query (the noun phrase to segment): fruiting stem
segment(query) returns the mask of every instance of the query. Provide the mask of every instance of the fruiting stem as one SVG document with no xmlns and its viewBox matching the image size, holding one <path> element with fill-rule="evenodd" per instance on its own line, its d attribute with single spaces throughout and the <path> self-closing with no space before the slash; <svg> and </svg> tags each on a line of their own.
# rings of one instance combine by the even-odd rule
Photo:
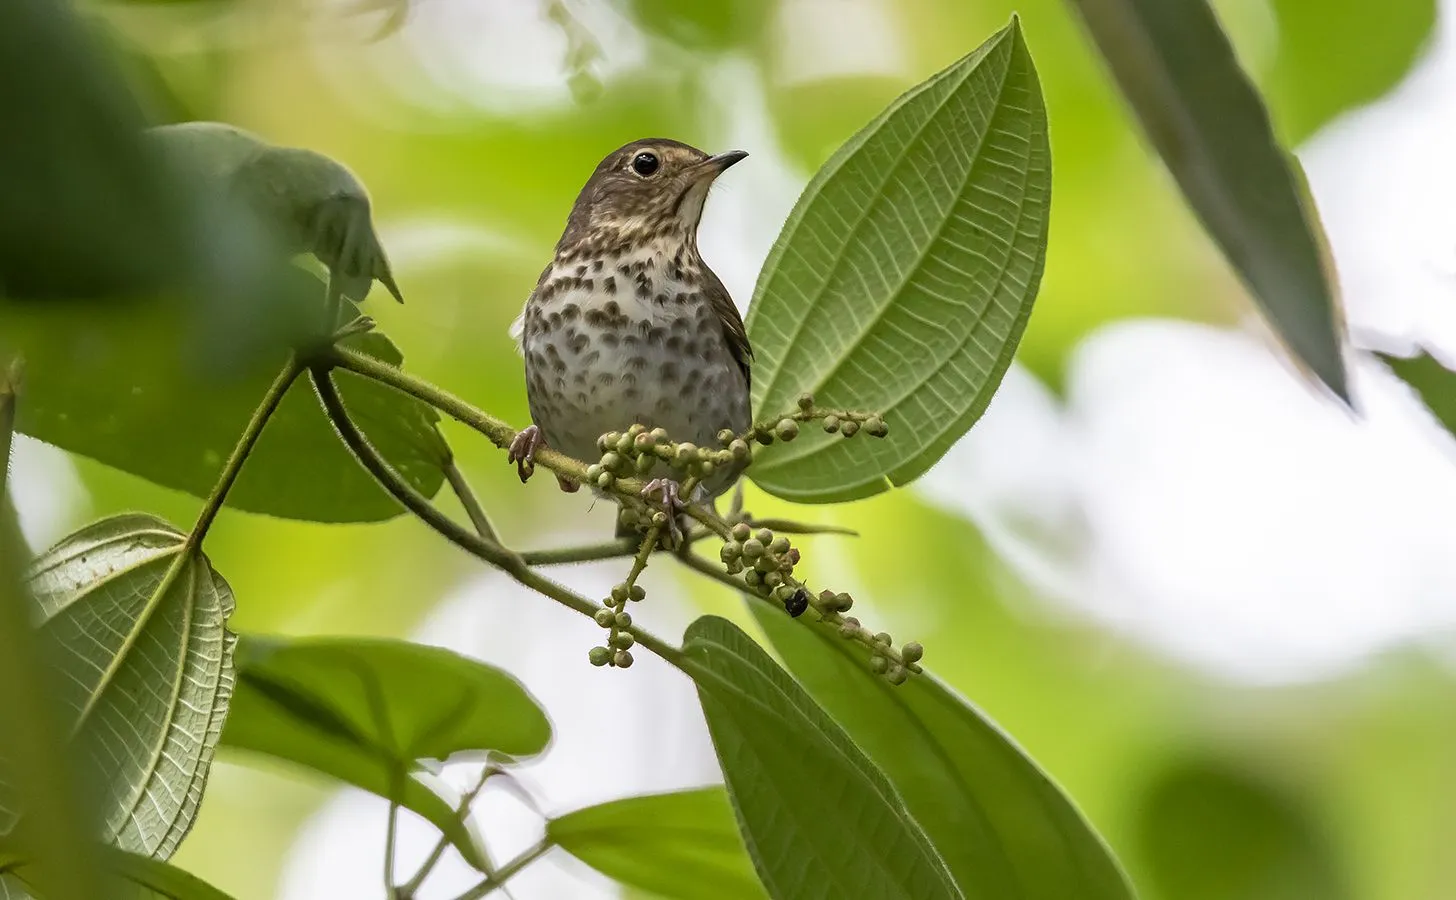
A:
<svg viewBox="0 0 1456 900">
<path fill-rule="evenodd" d="M 504 886 L 508 879 L 544 855 L 556 845 L 548 838 L 542 838 L 539 842 L 502 866 L 493 876 L 488 876 L 475 886 L 456 897 L 455 900 L 477 900 Z"/>
</svg>

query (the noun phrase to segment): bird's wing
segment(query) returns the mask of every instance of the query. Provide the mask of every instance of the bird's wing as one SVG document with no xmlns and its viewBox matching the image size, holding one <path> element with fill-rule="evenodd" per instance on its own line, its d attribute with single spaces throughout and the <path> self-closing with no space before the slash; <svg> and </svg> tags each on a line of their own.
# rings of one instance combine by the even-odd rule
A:
<svg viewBox="0 0 1456 900">
<path fill-rule="evenodd" d="M 745 378 L 745 386 L 751 390 L 751 366 L 753 354 L 743 320 L 727 289 L 711 270 L 704 266 L 704 271 L 709 280 L 707 295 L 718 318 L 728 345 Z"/>
</svg>

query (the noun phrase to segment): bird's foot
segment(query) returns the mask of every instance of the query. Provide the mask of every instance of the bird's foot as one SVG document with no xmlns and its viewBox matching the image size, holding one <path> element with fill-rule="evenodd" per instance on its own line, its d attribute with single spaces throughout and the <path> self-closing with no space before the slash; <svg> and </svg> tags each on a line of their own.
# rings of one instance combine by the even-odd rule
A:
<svg viewBox="0 0 1456 900">
<path fill-rule="evenodd" d="M 656 495 L 667 517 L 667 537 L 669 546 L 679 546 L 683 539 L 683 532 L 679 524 L 679 518 L 686 508 L 686 504 L 681 500 L 679 482 L 665 478 L 656 478 L 644 485 L 640 493 L 644 499 L 651 500 Z"/>
<path fill-rule="evenodd" d="M 517 464 L 518 475 L 522 483 L 526 483 L 534 472 L 534 455 L 544 444 L 544 439 L 538 426 L 533 424 L 519 432 L 511 442 L 508 449 L 508 462 Z"/>
</svg>

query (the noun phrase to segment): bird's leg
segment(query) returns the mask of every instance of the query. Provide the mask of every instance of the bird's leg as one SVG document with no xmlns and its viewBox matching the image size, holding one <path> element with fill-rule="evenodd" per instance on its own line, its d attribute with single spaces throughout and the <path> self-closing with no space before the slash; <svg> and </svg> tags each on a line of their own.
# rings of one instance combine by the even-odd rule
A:
<svg viewBox="0 0 1456 900">
<path fill-rule="evenodd" d="M 545 442 L 538 425 L 532 424 L 519 432 L 511 442 L 508 449 L 508 462 L 517 464 L 519 480 L 525 484 L 534 472 L 534 456 Z"/>
<path fill-rule="evenodd" d="M 647 499 L 651 499 L 654 494 L 658 494 L 664 511 L 668 517 L 667 525 L 669 541 L 674 547 L 682 542 L 683 534 L 678 519 L 687 507 L 680 497 L 680 486 L 676 481 L 666 478 L 656 478 L 644 485 L 640 494 Z"/>
</svg>

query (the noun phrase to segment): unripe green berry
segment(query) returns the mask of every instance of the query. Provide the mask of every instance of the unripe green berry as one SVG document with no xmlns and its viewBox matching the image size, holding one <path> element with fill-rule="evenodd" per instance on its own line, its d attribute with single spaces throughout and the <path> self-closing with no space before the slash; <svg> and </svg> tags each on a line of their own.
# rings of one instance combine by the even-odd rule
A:
<svg viewBox="0 0 1456 900">
<path fill-rule="evenodd" d="M 735 435 L 733 431 L 729 429 L 723 429 L 718 432 L 717 437 L 720 443 L 726 445 L 733 441 L 735 437 Z"/>
<path fill-rule="evenodd" d="M 591 665 L 599 667 L 607 665 L 612 658 L 612 652 L 609 648 L 602 646 L 592 647 L 589 653 L 589 660 Z"/>
<path fill-rule="evenodd" d="M 879 438 L 887 436 L 889 430 L 887 425 L 879 416 L 873 416 L 865 421 L 865 430 L 872 436 Z"/>
<path fill-rule="evenodd" d="M 645 597 L 645 590 L 641 585 L 634 584 L 631 588 L 629 597 L 633 601 L 642 601 Z"/>
<path fill-rule="evenodd" d="M 635 437 L 629 434 L 623 434 L 616 443 L 615 448 L 618 453 L 624 454 L 628 454 L 631 450 L 635 441 Z"/>
<path fill-rule="evenodd" d="M 738 574 L 744 570 L 744 566 L 741 560 L 735 559 L 726 564 L 726 571 L 730 574 Z"/>
<path fill-rule="evenodd" d="M 780 583 L 774 587 L 772 598 L 780 602 L 785 602 L 793 597 L 797 589 L 791 585 Z"/>
<path fill-rule="evenodd" d="M 613 431 L 608 433 L 599 439 L 598 446 L 604 451 L 616 446 L 622 436 L 620 432 Z"/>
<path fill-rule="evenodd" d="M 814 405 L 814 396 L 808 392 L 800 395 L 797 402 L 800 409 L 804 411 L 810 410 Z"/>
<path fill-rule="evenodd" d="M 874 637 L 874 641 L 879 644 L 886 646 L 892 645 L 892 638 L 887 632 L 879 632 Z"/>
<path fill-rule="evenodd" d="M 894 666 L 889 669 L 886 675 L 887 680 L 894 685 L 901 685 L 908 679 L 908 671 L 902 666 Z"/>
<path fill-rule="evenodd" d="M 616 649 L 625 650 L 633 646 L 635 642 L 633 635 L 626 631 L 619 631 L 612 639 L 611 643 Z"/>
<path fill-rule="evenodd" d="M 765 548 L 762 542 L 755 538 L 749 538 L 743 542 L 741 552 L 742 556 L 748 560 L 755 560 L 762 556 Z"/>
<path fill-rule="evenodd" d="M 634 423 L 628 429 L 627 434 L 635 439 L 639 435 L 645 432 L 645 426 L 639 423 Z"/>
<path fill-rule="evenodd" d="M 762 528 L 754 535 L 760 542 L 766 546 L 774 541 L 774 534 L 770 529 Z"/>
<path fill-rule="evenodd" d="M 839 430 L 841 423 L 839 418 L 833 415 L 829 415 L 824 418 L 822 425 L 824 432 L 832 434 Z"/>
<path fill-rule="evenodd" d="M 624 525 L 629 527 L 633 527 L 637 526 L 640 520 L 638 511 L 629 507 L 622 507 L 619 512 L 618 520 Z"/>
<path fill-rule="evenodd" d="M 624 581 L 613 586 L 611 590 L 611 597 L 619 605 L 627 600 L 629 593 L 629 586 Z"/>
<path fill-rule="evenodd" d="M 869 665 L 872 672 L 877 675 L 882 675 L 886 673 L 889 667 L 889 661 L 884 657 L 878 655 L 871 658 Z"/>
<path fill-rule="evenodd" d="M 705 478 L 711 475 L 715 469 L 715 463 L 711 460 L 704 460 L 699 463 L 698 469 L 701 477 Z"/>
<path fill-rule="evenodd" d="M 740 460 L 748 458 L 751 451 L 748 443 L 740 438 L 733 440 L 729 447 L 733 457 Z"/>
<path fill-rule="evenodd" d="M 732 537 L 739 542 L 747 541 L 751 536 L 752 532 L 750 526 L 744 523 L 738 523 L 732 527 Z"/>
<path fill-rule="evenodd" d="M 833 610 L 837 609 L 835 598 L 835 594 L 832 590 L 825 589 L 819 593 L 818 598 L 821 604 L 829 610 Z"/>
<path fill-rule="evenodd" d="M 594 618 L 599 627 L 608 628 L 614 624 L 615 618 L 615 614 L 613 610 L 609 608 L 603 608 L 596 612 Z"/>
<path fill-rule="evenodd" d="M 782 575 L 776 571 L 771 571 L 764 574 L 761 579 L 762 584 L 770 588 L 776 588 L 782 585 L 783 581 Z"/>
<path fill-rule="evenodd" d="M 598 487 L 605 490 L 611 488 L 615 481 L 615 476 L 610 472 L 604 471 L 599 474 L 596 480 Z"/>
<path fill-rule="evenodd" d="M 653 454 L 645 453 L 637 457 L 634 467 L 638 474 L 645 474 L 650 471 L 657 461 Z"/>
<path fill-rule="evenodd" d="M 847 593 L 842 592 L 836 595 L 836 608 L 841 612 L 850 610 L 853 605 L 853 598 Z"/>
<path fill-rule="evenodd" d="M 923 646 L 917 642 L 910 642 L 903 645 L 901 649 L 901 656 L 904 661 L 908 663 L 914 663 L 923 658 Z"/>
<path fill-rule="evenodd" d="M 733 561 L 741 556 L 741 545 L 736 542 L 727 542 L 720 549 L 720 558 L 722 562 L 727 563 Z"/>
<path fill-rule="evenodd" d="M 613 661 L 616 666 L 622 668 L 629 668 L 633 663 L 633 658 L 631 653 L 627 649 L 617 650 L 613 657 Z"/>
<path fill-rule="evenodd" d="M 598 464 L 592 464 L 587 469 L 586 476 L 589 481 L 595 482 L 603 473 L 605 471 L 602 465 Z"/>
<path fill-rule="evenodd" d="M 799 427 L 797 422 L 792 419 L 786 418 L 780 421 L 776 427 L 775 434 L 780 441 L 787 442 L 794 440 L 799 435 Z"/>
<path fill-rule="evenodd" d="M 668 432 L 663 428 L 657 427 L 648 432 L 655 444 L 661 444 L 667 441 L 669 437 Z"/>
<path fill-rule="evenodd" d="M 622 465 L 623 459 L 618 453 L 612 452 L 608 452 L 601 457 L 600 466 L 604 469 L 611 471 L 615 471 Z"/>
<path fill-rule="evenodd" d="M 840 625 L 841 634 L 846 637 L 852 637 L 858 633 L 860 626 L 859 620 L 853 617 L 846 617 Z"/>
<path fill-rule="evenodd" d="M 772 539 L 769 547 L 770 551 L 776 554 L 783 554 L 789 551 L 790 547 L 790 542 L 788 538 L 780 536 Z"/>
<path fill-rule="evenodd" d="M 634 439 L 634 448 L 640 452 L 648 450 L 654 446 L 655 441 L 651 435 L 647 433 L 638 433 Z"/>
<path fill-rule="evenodd" d="M 764 555 L 754 561 L 754 568 L 761 573 L 766 573 L 772 571 L 776 571 L 778 567 L 777 559 L 769 555 Z"/>
<path fill-rule="evenodd" d="M 841 433 L 847 438 L 852 437 L 859 431 L 860 427 L 859 421 L 851 420 L 845 420 L 841 426 Z"/>
<path fill-rule="evenodd" d="M 751 587 L 755 587 L 759 586 L 761 579 L 760 575 L 757 571 L 749 570 L 743 574 L 745 583 Z"/>
<path fill-rule="evenodd" d="M 615 614 L 614 621 L 615 625 L 621 629 L 629 628 L 632 623 L 632 618 L 630 614 L 626 612 L 619 612 Z"/>
</svg>

